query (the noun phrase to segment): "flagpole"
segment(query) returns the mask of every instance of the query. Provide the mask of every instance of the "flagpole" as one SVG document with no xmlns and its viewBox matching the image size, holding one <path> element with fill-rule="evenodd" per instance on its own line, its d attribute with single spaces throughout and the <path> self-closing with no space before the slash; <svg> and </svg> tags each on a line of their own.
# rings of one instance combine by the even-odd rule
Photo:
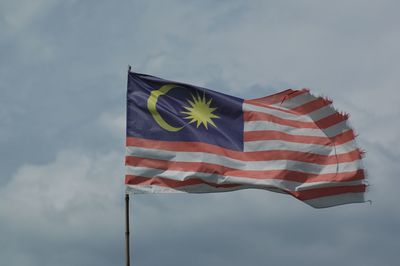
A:
<svg viewBox="0 0 400 266">
<path fill-rule="evenodd" d="M 126 266 L 130 266 L 131 264 L 130 248 L 129 241 L 129 193 L 125 192 L 125 258 Z M 131 70 L 132 69 L 131 65 L 128 65 L 128 77 Z"/>
<path fill-rule="evenodd" d="M 129 220 L 129 194 L 127 193 L 125 193 L 125 248 L 126 248 L 125 252 L 126 258 L 125 257 L 126 265 L 126 266 L 130 266 L 130 239 Z M 128 77 L 131 70 L 131 65 L 128 65 Z"/>
<path fill-rule="evenodd" d="M 126 228 L 125 232 L 125 236 L 126 254 L 126 266 L 130 266 L 130 248 L 129 233 L 130 235 L 129 228 L 129 195 L 127 192 L 125 195 L 125 228 Z"/>
</svg>

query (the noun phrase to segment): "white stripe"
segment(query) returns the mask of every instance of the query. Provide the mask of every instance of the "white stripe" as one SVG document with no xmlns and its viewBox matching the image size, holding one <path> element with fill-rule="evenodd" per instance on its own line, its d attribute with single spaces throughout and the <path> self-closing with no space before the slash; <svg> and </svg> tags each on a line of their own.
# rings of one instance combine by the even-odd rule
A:
<svg viewBox="0 0 400 266">
<path fill-rule="evenodd" d="M 314 144 L 300 143 L 295 143 L 277 140 L 270 140 L 266 141 L 265 140 L 261 141 L 244 142 L 244 151 L 247 152 L 277 150 L 295 151 L 302 152 L 307 152 L 316 154 L 327 155 L 332 155 L 346 153 L 355 150 L 357 146 L 354 140 L 345 143 L 340 145 L 332 146 L 327 146 Z"/>
<path fill-rule="evenodd" d="M 143 167 L 135 167 L 127 166 L 126 169 L 128 175 L 140 176 L 149 178 L 158 177 L 178 181 L 183 181 L 193 179 L 200 179 L 204 181 L 220 185 L 223 184 L 233 184 L 250 185 L 256 187 L 261 187 L 270 186 L 285 190 L 296 191 L 303 191 L 309 189 L 342 186 L 351 186 L 363 184 L 363 180 L 343 182 L 334 182 L 326 181 L 305 183 L 301 183 L 292 181 L 276 179 L 259 179 L 243 177 L 229 176 L 198 172 L 189 172 L 166 170 Z"/>
<path fill-rule="evenodd" d="M 365 202 L 364 193 L 345 193 L 337 195 L 336 195 L 317 198 L 309 200 L 303 201 L 306 203 L 315 208 L 324 208 L 329 207 L 346 204 L 353 203 L 361 203 Z"/>
<path fill-rule="evenodd" d="M 179 162 L 192 162 L 201 163 L 201 162 L 218 165 L 239 170 L 263 171 L 272 170 L 288 170 L 319 174 L 356 171 L 362 167 L 360 159 L 355 161 L 328 165 L 323 165 L 312 163 L 308 163 L 290 160 L 258 161 L 244 161 L 209 153 L 191 152 L 177 152 L 153 149 L 143 148 L 127 147 L 126 152 L 126 156 L 133 156 L 141 158 L 155 159 L 159 160 Z"/>
<path fill-rule="evenodd" d="M 354 180 L 356 181 L 338 182 L 326 181 L 322 182 L 304 183 L 298 186 L 297 185 L 296 191 L 301 191 L 311 189 L 322 188 L 329 187 L 348 186 L 353 186 L 362 185 L 366 183 L 362 180 Z"/>
<path fill-rule="evenodd" d="M 177 190 L 169 187 L 158 186 L 156 185 L 145 185 L 147 184 L 133 185 L 127 184 L 126 187 L 126 191 L 127 193 L 138 194 L 148 194 L 167 193 L 187 193 L 184 191 Z"/>
<path fill-rule="evenodd" d="M 348 124 L 346 120 L 332 126 L 322 130 L 326 136 L 331 137 L 333 137 L 341 133 L 345 132 L 352 129 L 351 128 Z"/>
<path fill-rule="evenodd" d="M 324 118 L 334 114 L 338 112 L 331 106 L 333 105 L 328 105 L 321 108 L 307 114 L 306 116 L 310 117 L 313 121 L 317 121 Z"/>
<path fill-rule="evenodd" d="M 177 188 L 173 188 L 160 186 L 156 185 L 127 185 L 126 192 L 136 194 L 145 194 L 168 193 L 204 193 L 225 192 L 234 191 L 242 189 L 255 188 L 252 186 L 237 186 L 229 188 L 220 187 L 218 188 L 210 186 L 206 184 L 196 184 L 198 185 L 185 186 Z M 276 192 L 277 189 L 274 190 L 270 189 L 269 190 Z"/>
<path fill-rule="evenodd" d="M 244 124 L 244 131 L 255 131 L 270 130 L 279 131 L 290 134 L 295 135 L 315 136 L 324 137 L 333 137 L 350 129 L 346 122 L 348 121 L 343 121 L 325 129 L 315 128 L 301 128 L 284 125 L 279 124 L 269 121 L 245 121 Z"/>
<path fill-rule="evenodd" d="M 250 131 L 257 131 L 270 130 L 279 131 L 290 134 L 295 135 L 317 136 L 322 137 L 327 137 L 327 136 L 321 129 L 305 128 L 292 127 L 290 126 L 278 124 L 270 121 L 248 121 L 244 122 L 244 130 L 245 132 Z"/>
</svg>

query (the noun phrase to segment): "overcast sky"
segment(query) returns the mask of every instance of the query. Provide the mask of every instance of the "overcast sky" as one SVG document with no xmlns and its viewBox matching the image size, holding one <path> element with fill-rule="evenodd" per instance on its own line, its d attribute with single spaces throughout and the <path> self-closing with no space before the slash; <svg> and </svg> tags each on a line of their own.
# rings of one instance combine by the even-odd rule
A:
<svg viewBox="0 0 400 266">
<path fill-rule="evenodd" d="M 400 147 L 398 140 L 400 133 L 400 66 L 399 1 L 295 1 L 204 1 L 173 0 L 169 1 L 37 0 L 0 0 L 0 265 L 37 266 L 57 265 L 61 266 L 124 265 L 124 159 L 126 74 L 129 63 L 135 71 L 206 87 L 240 97 L 252 98 L 264 96 L 288 88 L 310 88 L 314 94 L 329 96 L 337 108 L 351 113 L 350 121 L 359 135 L 358 142 L 367 153 L 365 161 L 370 185 L 367 197 L 373 204 L 353 204 L 320 210 L 314 209 L 289 196 L 256 190 L 204 195 L 160 195 L 138 196 L 132 199 L 132 265 L 195 265 L 241 266 L 246 265 L 354 265 L 358 266 L 397 265 L 400 247 L 400 193 Z"/>
</svg>

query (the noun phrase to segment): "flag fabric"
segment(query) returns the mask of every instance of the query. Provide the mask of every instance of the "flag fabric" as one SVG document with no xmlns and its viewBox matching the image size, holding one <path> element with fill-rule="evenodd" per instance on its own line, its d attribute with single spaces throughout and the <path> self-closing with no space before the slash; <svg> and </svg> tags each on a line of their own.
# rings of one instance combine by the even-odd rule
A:
<svg viewBox="0 0 400 266">
<path fill-rule="evenodd" d="M 348 115 L 338 112 L 333 108 L 329 99 L 313 96 L 307 89 L 295 90 L 290 89 L 265 97 L 247 100 L 228 95 L 197 86 L 162 79 L 153 76 L 128 72 L 127 107 L 126 170 L 125 181 L 127 192 L 140 193 L 169 193 L 174 192 L 197 193 L 222 192 L 243 189 L 260 189 L 289 194 L 315 208 L 321 208 L 350 203 L 363 202 L 366 189 L 365 173 L 362 164 L 362 152 L 356 145 L 354 132 L 348 125 Z"/>
</svg>

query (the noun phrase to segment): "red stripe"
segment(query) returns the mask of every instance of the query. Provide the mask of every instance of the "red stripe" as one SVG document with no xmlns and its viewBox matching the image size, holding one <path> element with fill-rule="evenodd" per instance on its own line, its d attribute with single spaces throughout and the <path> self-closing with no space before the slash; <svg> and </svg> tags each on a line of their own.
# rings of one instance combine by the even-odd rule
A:
<svg viewBox="0 0 400 266">
<path fill-rule="evenodd" d="M 306 89 L 298 90 L 295 90 L 289 89 L 275 94 L 263 97 L 254 99 L 247 99 L 243 101 L 246 103 L 262 106 L 266 106 L 275 104 L 279 104 L 294 97 L 304 94 L 308 93 L 310 91 Z"/>
<path fill-rule="evenodd" d="M 358 148 L 348 153 L 338 154 L 337 156 L 333 155 L 323 155 L 306 152 L 290 151 L 282 150 L 260 151 L 250 152 L 236 151 L 205 143 L 197 142 L 165 141 L 144 139 L 142 138 L 128 137 L 126 140 L 126 146 L 130 146 L 180 152 L 201 152 L 214 154 L 244 161 L 260 161 L 283 160 L 292 160 L 302 162 L 314 163 L 324 165 L 346 162 L 350 162 L 356 160 L 361 159 L 361 152 Z"/>
<path fill-rule="evenodd" d="M 335 145 L 339 145 L 347 142 L 353 140 L 355 136 L 352 130 L 349 130 L 340 134 L 339 134 L 332 138 L 315 136 L 299 135 L 294 135 L 286 133 L 279 131 L 267 130 L 262 131 L 248 131 L 244 132 L 244 141 L 250 141 L 273 140 L 281 140 L 291 142 L 312 144 L 332 146 Z"/>
<path fill-rule="evenodd" d="M 230 176 L 259 179 L 275 179 L 291 181 L 303 183 L 316 182 L 322 181 L 337 182 L 352 181 L 359 180 L 364 178 L 364 173 L 362 169 L 352 172 L 333 173 L 323 174 L 316 174 L 297 171 L 285 170 L 243 170 L 210 163 L 200 162 L 180 162 L 154 159 L 142 158 L 131 156 L 126 156 L 126 165 L 133 166 L 151 168 L 165 170 L 187 172 L 197 172 L 221 175 L 222 176 Z"/>
<path fill-rule="evenodd" d="M 243 113 L 244 121 L 266 121 L 287 126 L 295 127 L 300 128 L 323 129 L 327 128 L 341 122 L 346 120 L 348 116 L 337 113 L 331 115 L 321 119 L 317 121 L 309 122 L 299 121 L 281 118 L 270 114 L 261 112 L 253 111 L 244 111 Z"/>
<path fill-rule="evenodd" d="M 187 186 L 192 186 L 204 184 L 217 188 L 240 188 L 241 184 L 217 184 L 205 181 L 199 178 L 195 178 L 187 180 L 181 181 L 157 177 L 150 178 L 146 177 L 130 175 L 125 175 L 125 184 L 130 185 L 154 185 L 176 189 L 183 188 Z M 366 191 L 366 185 L 362 184 L 363 185 L 328 187 L 297 191 L 281 190 L 303 201 L 323 197 L 336 195 L 348 193 L 361 193 Z M 268 185 L 263 188 L 270 188 Z"/>
<path fill-rule="evenodd" d="M 331 196 L 348 193 L 360 193 L 365 192 L 366 188 L 366 187 L 365 183 L 360 185 L 350 186 L 342 186 L 332 187 L 318 188 L 306 190 L 296 191 L 287 191 L 287 194 L 288 193 L 299 199 L 303 201 L 305 200 L 309 200 L 322 197 Z"/>
<path fill-rule="evenodd" d="M 324 129 L 328 128 L 334 125 L 347 120 L 348 119 L 348 115 L 338 113 L 337 111 L 336 113 L 321 119 L 315 122 L 315 123 L 319 128 Z"/>
<path fill-rule="evenodd" d="M 312 101 L 297 107 L 290 109 L 300 115 L 308 114 L 321 108 L 329 105 L 333 102 L 332 101 L 320 97 Z"/>
</svg>

